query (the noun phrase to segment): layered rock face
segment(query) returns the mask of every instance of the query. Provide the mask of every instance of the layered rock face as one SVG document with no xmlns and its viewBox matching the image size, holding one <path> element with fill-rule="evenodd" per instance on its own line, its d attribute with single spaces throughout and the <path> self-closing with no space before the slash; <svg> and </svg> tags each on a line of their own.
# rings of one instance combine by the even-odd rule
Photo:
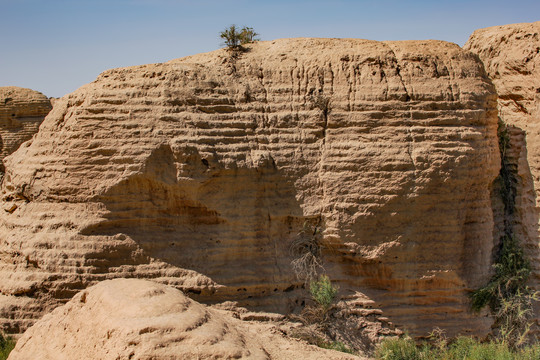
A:
<svg viewBox="0 0 540 360">
<path fill-rule="evenodd" d="M 10 355 L 9 360 L 38 359 L 47 360 L 78 359 L 82 360 L 151 359 L 158 360 L 181 359 L 314 359 L 358 359 L 358 357 L 303 344 L 285 337 L 276 327 L 272 333 L 272 327 L 241 321 L 225 313 L 206 307 L 191 300 L 178 290 L 145 280 L 129 279 L 117 279 L 102 282 L 76 295 L 70 302 L 47 315 L 26 332 Z"/>
<path fill-rule="evenodd" d="M 370 307 L 416 334 L 438 327 L 447 328 L 449 336 L 459 331 L 484 332 L 490 320 L 470 314 L 467 292 L 489 280 L 493 243 L 492 184 L 498 173 L 500 162 L 497 138 L 496 92 L 477 57 L 453 44 L 436 41 L 381 42 L 351 39 L 287 39 L 253 44 L 241 55 L 221 50 L 164 63 L 111 70 L 101 74 L 96 81 L 57 101 L 33 141 L 6 159 L 7 171 L 2 187 L 5 208 L 17 205 L 16 212 L 0 214 L 0 321 L 9 332 L 21 332 L 48 311 L 96 281 L 119 277 L 145 277 L 180 288 L 199 301 L 213 303 L 231 300 L 251 309 L 286 313 L 300 309 L 306 295 L 290 264 L 300 253 L 291 252 L 291 245 L 303 236 L 321 247 L 324 270 L 339 287 L 351 315 L 363 315 Z"/>
<path fill-rule="evenodd" d="M 44 95 L 36 91 L 24 88 L 11 86 L 9 87 L 0 87 L 0 177 L 3 176 L 4 168 L 2 161 L 6 156 L 14 152 L 25 141 L 29 140 L 38 130 L 40 124 L 52 108 L 50 100 Z"/>
<path fill-rule="evenodd" d="M 509 125 L 508 131 L 510 140 L 510 147 L 508 151 L 508 161 L 516 178 L 516 191 L 515 212 L 512 217 L 513 233 L 521 242 L 531 263 L 533 270 L 532 281 L 536 286 L 540 285 L 540 247 L 538 228 L 539 221 L 540 195 L 540 22 L 516 24 L 481 29 L 474 32 L 464 48 L 477 54 L 484 63 L 485 67 L 497 90 L 499 114 L 502 121 Z"/>
</svg>

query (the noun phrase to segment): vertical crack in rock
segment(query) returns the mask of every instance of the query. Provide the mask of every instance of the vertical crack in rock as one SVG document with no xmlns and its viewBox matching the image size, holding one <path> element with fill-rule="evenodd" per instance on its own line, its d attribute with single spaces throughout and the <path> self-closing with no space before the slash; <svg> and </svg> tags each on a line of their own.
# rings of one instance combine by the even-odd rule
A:
<svg viewBox="0 0 540 360">
<path fill-rule="evenodd" d="M 463 48 L 479 56 L 483 63 L 486 71 L 497 89 L 499 118 L 507 125 L 509 140 L 506 157 L 506 164 L 502 164 L 503 169 L 507 168 L 512 176 L 511 183 L 514 188 L 511 193 L 512 207 L 516 209 L 511 213 L 506 208 L 496 220 L 502 229 L 496 237 L 497 241 L 503 233 L 512 234 L 520 240 L 526 256 L 530 259 L 532 271 L 531 284 L 537 288 L 540 286 L 540 239 L 539 232 L 540 216 L 540 152 L 538 146 L 540 139 L 540 99 L 538 92 L 540 85 L 540 22 L 534 22 L 493 27 L 475 30 Z M 537 310 L 537 320 L 540 316 L 540 306 Z"/>
<path fill-rule="evenodd" d="M 400 60 L 397 56 L 392 46 L 392 44 L 384 43 L 388 48 L 393 56 L 393 60 L 395 61 L 395 69 L 396 75 L 397 75 L 406 94 L 405 101 L 409 101 L 412 100 L 406 85 L 403 79 L 401 72 Z"/>
<path fill-rule="evenodd" d="M 412 130 L 413 129 L 409 128 L 407 130 L 408 135 L 407 140 L 408 141 L 407 152 L 409 156 L 411 162 L 413 166 L 413 184 L 411 193 L 416 193 L 417 171 L 416 161 L 415 160 L 413 156 L 414 146 L 414 139 L 413 135 Z"/>
</svg>

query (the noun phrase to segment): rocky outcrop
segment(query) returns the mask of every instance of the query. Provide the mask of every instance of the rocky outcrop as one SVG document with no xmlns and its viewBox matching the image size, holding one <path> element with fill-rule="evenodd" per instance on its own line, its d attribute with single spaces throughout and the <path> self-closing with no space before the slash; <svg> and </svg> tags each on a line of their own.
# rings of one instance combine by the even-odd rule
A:
<svg viewBox="0 0 540 360">
<path fill-rule="evenodd" d="M 540 196 L 540 22 L 491 27 L 478 30 L 473 33 L 465 46 L 466 49 L 478 54 L 497 90 L 499 115 L 502 121 L 509 125 L 509 134 L 510 146 L 508 152 L 508 160 L 516 181 L 516 191 L 515 212 L 512 217 L 513 232 L 523 245 L 533 268 L 532 280 L 536 286 L 540 285 L 540 247 L 538 228 L 539 220 Z"/>
<path fill-rule="evenodd" d="M 24 88 L 11 86 L 9 87 L 0 87 L 0 179 L 5 171 L 2 161 L 6 156 L 17 150 L 22 143 L 30 139 L 38 130 L 39 126 L 52 107 L 51 103 L 47 97 L 36 91 Z"/>
<path fill-rule="evenodd" d="M 57 101 L 33 141 L 6 159 L 7 171 L 2 187 L 4 208 L 18 207 L 14 212 L 0 214 L 0 320 L 6 330 L 20 333 L 44 314 L 95 282 L 116 277 L 145 277 L 183 289 L 195 299 L 207 303 L 233 301 L 250 309 L 287 313 L 301 309 L 304 299 L 303 281 L 297 279 L 290 262 L 300 255 L 289 250 L 303 228 L 314 229 L 308 237 L 321 247 L 325 271 L 339 287 L 350 316 L 379 316 L 381 322 L 391 321 L 420 335 L 438 325 L 451 335 L 460 332 L 484 333 L 491 320 L 470 313 L 468 291 L 485 283 L 490 277 L 494 226 L 490 191 L 500 166 L 497 133 L 496 93 L 477 57 L 453 44 L 437 41 L 381 42 L 351 39 L 286 39 L 256 43 L 239 56 L 224 49 L 168 62 L 106 71 L 94 82 Z"/>
<path fill-rule="evenodd" d="M 358 357 L 316 347 L 285 337 L 277 327 L 235 319 L 227 313 L 206 307 L 188 298 L 178 290 L 146 280 L 126 279 L 117 279 L 103 282 L 79 293 L 70 302 L 48 314 L 25 333 L 10 356 L 10 360 L 36 359 L 49 360 L 76 359 L 84 360 L 148 359 L 160 360 L 179 359 L 341 359 L 358 359 Z"/>
</svg>

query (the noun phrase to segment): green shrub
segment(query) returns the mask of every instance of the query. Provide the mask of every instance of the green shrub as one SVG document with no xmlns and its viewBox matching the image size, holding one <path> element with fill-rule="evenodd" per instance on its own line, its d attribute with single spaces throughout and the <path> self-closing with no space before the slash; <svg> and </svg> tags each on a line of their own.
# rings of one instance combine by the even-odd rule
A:
<svg viewBox="0 0 540 360">
<path fill-rule="evenodd" d="M 540 353 L 540 345 L 531 346 L 518 350 L 514 350 L 506 344 L 495 342 L 480 343 L 471 338 L 459 337 L 448 349 L 448 351 L 439 355 L 438 359 L 459 360 L 463 359 L 478 360 L 534 360 L 540 359 L 538 356 Z"/>
<path fill-rule="evenodd" d="M 241 39 L 240 30 L 239 32 L 235 24 L 231 25 L 227 28 L 220 32 L 220 37 L 223 39 L 224 43 L 228 48 L 233 49 L 238 49 L 241 44 Z"/>
<path fill-rule="evenodd" d="M 256 37 L 260 35 L 259 34 L 255 32 L 253 28 L 251 27 L 246 27 L 244 26 L 241 31 L 240 34 L 240 40 L 241 44 L 247 44 L 252 43 L 260 40 Z"/>
<path fill-rule="evenodd" d="M 501 164 L 498 180 L 500 187 L 500 194 L 504 207 L 504 234 L 500 239 L 499 247 L 494 263 L 495 274 L 485 286 L 471 293 L 471 303 L 473 311 L 478 311 L 488 305 L 495 318 L 493 334 L 499 342 L 514 348 L 521 346 L 526 343 L 531 323 L 533 301 L 538 301 L 538 293 L 526 286 L 531 272 L 531 268 L 518 241 L 513 234 L 512 220 L 515 212 L 515 202 L 517 191 L 518 176 L 517 171 L 508 157 L 508 151 L 510 147 L 510 136 L 506 124 L 499 119 L 498 133 Z"/>
<path fill-rule="evenodd" d="M 495 274 L 487 285 L 472 293 L 472 310 L 477 311 L 488 305 L 495 317 L 494 330 L 494 335 L 498 341 L 514 348 L 521 346 L 526 343 L 531 325 L 530 320 L 533 315 L 533 302 L 538 300 L 538 293 L 526 286 L 531 270 L 529 264 L 524 257 L 523 252 L 515 239 L 507 236 L 502 239 L 501 250 L 494 266 Z"/>
<path fill-rule="evenodd" d="M 419 359 L 420 351 L 413 339 L 409 337 L 400 338 L 387 339 L 382 342 L 376 352 L 376 358 L 383 360 L 415 360 Z"/>
<path fill-rule="evenodd" d="M 334 350 L 346 353 L 353 354 L 356 352 L 350 348 L 340 341 L 326 342 L 321 342 L 317 344 L 317 345 L 322 348 Z"/>
<path fill-rule="evenodd" d="M 11 337 L 7 336 L 0 332 L 0 360 L 6 360 L 11 352 L 15 346 L 16 343 Z"/>
<path fill-rule="evenodd" d="M 540 359 L 540 345 L 536 344 L 538 345 L 526 347 L 519 352 L 520 360 L 533 359 Z"/>
<path fill-rule="evenodd" d="M 310 284 L 310 292 L 313 300 L 317 303 L 319 307 L 325 311 L 329 310 L 333 303 L 336 297 L 339 288 L 333 286 L 329 278 L 325 275 L 321 275 L 317 281 L 312 281 Z"/>
<path fill-rule="evenodd" d="M 321 275 L 318 280 L 312 280 L 310 283 L 310 289 L 311 298 L 315 304 L 313 305 L 306 305 L 299 316 L 293 316 L 305 325 L 316 325 L 318 329 L 324 332 L 327 328 L 329 324 L 329 319 L 336 297 L 338 291 L 338 287 L 334 287 L 327 275 Z"/>
<path fill-rule="evenodd" d="M 497 312 L 505 299 L 509 299 L 518 294 L 525 295 L 526 283 L 531 272 L 530 265 L 524 257 L 523 251 L 514 237 L 504 236 L 501 240 L 501 247 L 497 258 L 494 265 L 495 271 L 494 275 L 488 284 L 472 293 L 472 306 L 473 310 L 478 311 L 489 304 L 492 311 Z"/>
<path fill-rule="evenodd" d="M 472 338 L 464 337 L 460 337 L 448 345 L 442 348 L 425 343 L 417 344 L 409 337 L 395 339 L 387 339 L 381 343 L 376 352 L 376 359 L 385 360 L 415 360 L 419 359 L 434 360 L 536 360 L 540 359 L 540 345 L 531 346 L 518 350 L 514 350 L 506 344 L 494 342 L 480 343 Z"/>
</svg>

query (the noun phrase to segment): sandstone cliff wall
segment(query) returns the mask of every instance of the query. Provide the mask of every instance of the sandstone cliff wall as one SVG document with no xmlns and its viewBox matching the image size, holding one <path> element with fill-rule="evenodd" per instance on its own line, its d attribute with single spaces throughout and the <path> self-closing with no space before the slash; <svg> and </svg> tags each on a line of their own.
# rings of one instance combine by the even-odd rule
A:
<svg viewBox="0 0 540 360">
<path fill-rule="evenodd" d="M 8 155 L 14 152 L 25 141 L 29 140 L 38 130 L 39 126 L 52 107 L 48 98 L 39 92 L 28 89 L 11 86 L 9 87 L 0 87 L 0 177 L 3 176 L 4 170 L 3 159 Z"/>
<path fill-rule="evenodd" d="M 540 240 L 538 230 L 540 201 L 540 36 L 540 22 L 516 24 L 481 29 L 474 32 L 464 48 L 477 54 L 485 65 L 486 70 L 495 85 L 498 95 L 498 106 L 500 119 L 510 126 L 509 130 L 510 138 L 509 160 L 512 165 L 517 181 L 516 211 L 512 220 L 514 233 L 522 243 L 533 268 L 532 281 L 536 286 L 540 285 Z"/>
<path fill-rule="evenodd" d="M 10 332 L 22 331 L 51 309 L 97 281 L 119 277 L 145 277 L 182 288 L 198 300 L 210 303 L 232 300 L 245 307 L 286 313 L 300 309 L 305 295 L 291 268 L 290 245 L 306 223 L 321 228 L 324 268 L 336 283 L 354 315 L 374 311 L 419 334 L 438 326 L 447 329 L 450 335 L 460 331 L 483 332 L 490 326 L 489 319 L 470 314 L 467 292 L 489 280 L 494 226 L 490 191 L 499 169 L 496 93 L 477 57 L 453 44 L 435 41 L 383 42 L 349 39 L 288 39 L 254 44 L 236 59 L 226 49 L 168 62 L 106 71 L 94 82 L 55 102 L 54 108 L 31 143 L 5 159 L 7 171 L 2 185 L 3 207 L 19 207 L 12 213 L 0 213 L 0 323 Z"/>
</svg>

